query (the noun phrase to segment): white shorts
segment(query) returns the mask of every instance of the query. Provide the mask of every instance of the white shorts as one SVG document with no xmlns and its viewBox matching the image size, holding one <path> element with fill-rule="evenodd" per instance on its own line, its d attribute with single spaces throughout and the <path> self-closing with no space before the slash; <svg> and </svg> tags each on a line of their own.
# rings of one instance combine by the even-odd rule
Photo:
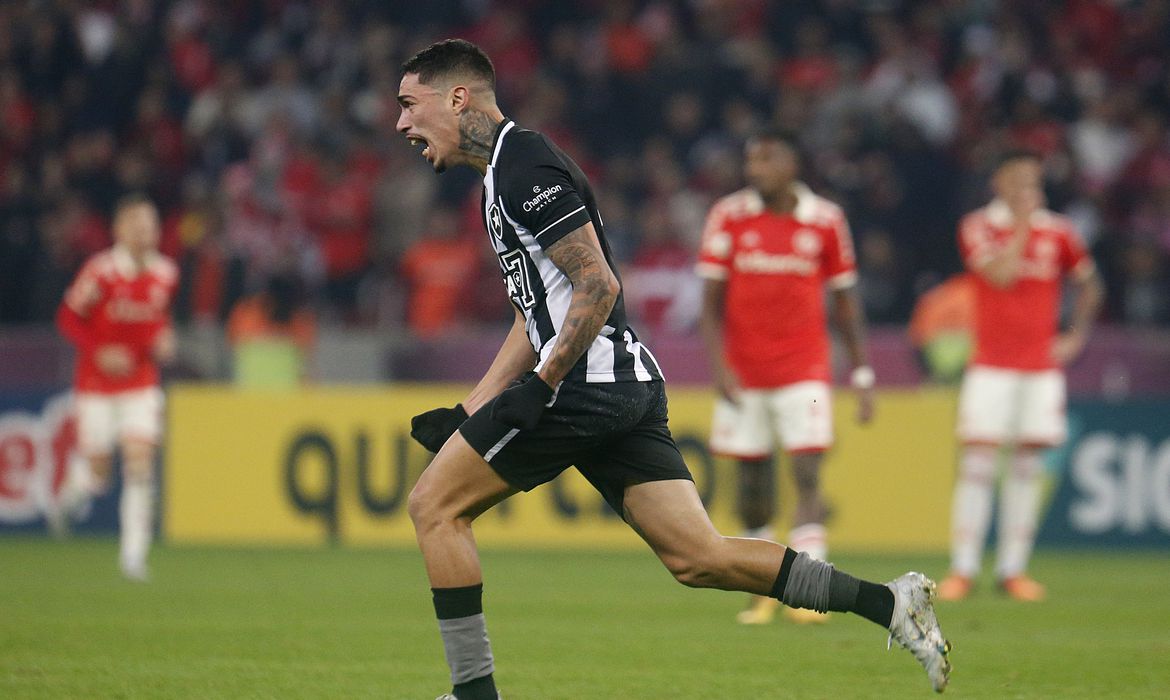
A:
<svg viewBox="0 0 1170 700">
<path fill-rule="evenodd" d="M 964 443 L 997 445 L 1010 444 L 1041 447 L 1055 446 L 1064 442 L 1067 432 L 1065 403 L 1066 395 L 1065 377 L 1061 370 L 1024 371 L 972 365 L 965 373 L 959 399 L 958 436 Z"/>
<path fill-rule="evenodd" d="M 157 444 L 160 438 L 164 398 L 162 390 L 156 386 L 111 394 L 95 393 L 77 393 L 76 398 L 78 444 L 84 454 L 100 454 L 112 452 L 118 441 L 141 440 Z"/>
<path fill-rule="evenodd" d="M 833 438 L 830 386 L 824 381 L 805 381 L 775 389 L 746 389 L 741 391 L 738 406 L 721 399 L 715 407 L 710 445 L 712 451 L 719 454 L 747 459 L 769 457 L 775 451 L 776 437 L 788 453 L 824 451 L 831 446 Z"/>
</svg>

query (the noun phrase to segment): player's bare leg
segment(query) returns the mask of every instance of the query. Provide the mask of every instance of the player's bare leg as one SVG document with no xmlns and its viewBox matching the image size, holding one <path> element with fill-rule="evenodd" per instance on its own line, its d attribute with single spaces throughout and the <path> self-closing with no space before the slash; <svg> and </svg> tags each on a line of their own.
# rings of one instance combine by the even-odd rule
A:
<svg viewBox="0 0 1170 700">
<path fill-rule="evenodd" d="M 820 470 L 824 455 L 820 450 L 792 453 L 792 471 L 797 494 L 793 525 L 787 541 L 793 548 L 821 561 L 827 561 L 827 535 L 825 525 L 827 510 L 820 487 Z M 788 619 L 799 624 L 819 624 L 827 621 L 828 615 L 813 610 L 788 608 L 785 614 Z"/>
<path fill-rule="evenodd" d="M 460 700 L 496 699 L 497 695 L 493 678 L 494 664 L 482 606 L 482 573 L 471 525 L 475 518 L 515 492 L 467 443 L 457 431 L 446 443 L 423 473 L 410 495 L 408 508 L 424 560 L 453 685 L 453 694 Z"/>
<path fill-rule="evenodd" d="M 713 526 L 691 480 L 652 481 L 627 487 L 624 497 L 624 516 L 680 583 L 688 586 L 740 591 L 776 597 L 789 606 L 857 613 L 889 630 L 892 640 L 907 648 L 926 670 L 934 688 L 940 692 L 946 686 L 950 672 L 949 645 L 943 637 L 932 608 L 934 583 L 921 574 L 911 572 L 886 585 L 859 580 L 825 563 L 771 541 L 721 536 Z"/>
<path fill-rule="evenodd" d="M 119 506 L 120 532 L 120 567 L 124 576 L 133 581 L 143 582 L 148 579 L 147 558 L 152 540 L 155 517 L 155 445 L 149 440 L 131 438 L 123 441 L 121 446 L 123 483 Z"/>
<path fill-rule="evenodd" d="M 972 588 L 974 577 L 978 574 L 983 556 L 983 549 L 990 521 L 999 447 L 989 445 L 969 445 L 964 448 L 960 458 L 959 472 L 953 496 L 951 540 L 951 571 L 939 588 L 939 599 L 951 601 L 960 600 L 968 596 Z"/>
<path fill-rule="evenodd" d="M 737 465 L 738 484 L 737 499 L 737 511 L 744 529 L 742 537 L 770 540 L 775 539 L 772 523 L 776 515 L 776 468 L 772 456 L 758 459 L 739 459 Z M 735 619 L 741 624 L 767 624 L 772 621 L 779 603 L 776 599 L 766 595 L 751 595 L 746 608 L 738 613 Z"/>
<path fill-rule="evenodd" d="M 1034 542 L 1039 512 L 1041 483 L 1043 464 L 1041 450 L 1031 447 L 1020 447 L 1011 456 L 1002 481 L 999 513 L 996 576 L 999 585 L 1005 594 L 1017 600 L 1035 602 L 1043 600 L 1046 596 L 1045 588 L 1026 574 L 1027 566 Z"/>
</svg>

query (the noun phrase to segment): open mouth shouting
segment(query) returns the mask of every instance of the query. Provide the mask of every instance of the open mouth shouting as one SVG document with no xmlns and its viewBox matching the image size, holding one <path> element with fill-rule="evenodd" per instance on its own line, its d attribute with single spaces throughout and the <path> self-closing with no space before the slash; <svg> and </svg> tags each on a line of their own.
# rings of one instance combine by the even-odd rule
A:
<svg viewBox="0 0 1170 700">
<path fill-rule="evenodd" d="M 430 161 L 430 148 L 426 139 L 416 135 L 409 135 L 408 133 L 407 138 L 411 145 L 417 148 L 421 148 L 421 154 L 426 160 Z"/>
</svg>

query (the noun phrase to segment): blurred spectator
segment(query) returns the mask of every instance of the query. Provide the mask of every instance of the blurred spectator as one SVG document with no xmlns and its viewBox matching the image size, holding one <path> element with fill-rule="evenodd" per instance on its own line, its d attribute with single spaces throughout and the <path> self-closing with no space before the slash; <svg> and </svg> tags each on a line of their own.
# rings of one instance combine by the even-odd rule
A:
<svg viewBox="0 0 1170 700">
<path fill-rule="evenodd" d="M 642 236 L 640 245 L 629 266 L 623 273 L 623 290 L 626 307 L 644 333 L 653 334 L 671 333 L 678 334 L 693 330 L 697 324 L 702 289 L 701 280 L 694 275 L 694 248 L 683 238 L 672 224 L 665 208 L 646 205 L 640 215 Z"/>
<path fill-rule="evenodd" d="M 1089 243 L 1121 258 L 1131 243 L 1170 252 L 1170 49 L 1170 15 L 1164 2 L 973 3 L 951 2 L 784 3 L 619 0 L 579 4 L 534 0 L 484 0 L 435 4 L 161 0 L 154 2 L 0 3 L 0 254 L 1 323 L 45 321 L 52 310 L 33 298 L 71 276 L 82 253 L 61 251 L 126 190 L 146 189 L 160 202 L 165 220 L 209 221 L 199 243 L 182 249 L 208 267 L 200 286 L 220 277 L 224 307 L 284 266 L 293 265 L 326 317 L 352 323 L 397 324 L 395 314 L 363 312 L 365 290 L 401 288 L 399 259 L 423 233 L 425 211 L 479 200 L 479 180 L 469 174 L 438 180 L 393 130 L 400 61 L 430 41 L 457 34 L 481 43 L 501 70 L 500 104 L 518 123 L 551 133 L 582 166 L 601 193 L 606 218 L 624 219 L 614 250 L 622 263 L 658 246 L 645 207 L 665 209 L 675 236 L 693 250 L 706 206 L 740 186 L 734 163 L 744 138 L 766 124 L 801 134 L 809 183 L 839 200 L 858 231 L 885 230 L 893 251 L 878 241 L 865 304 L 872 314 L 896 323 L 910 316 L 912 289 L 960 270 L 949 237 L 961 212 L 986 199 L 986 171 L 998 151 L 1026 145 L 1045 154 L 1049 201 L 1081 223 Z M 1146 272 L 1120 263 L 1105 267 L 1116 290 L 1139 273 L 1153 309 L 1170 303 Z M 206 193 L 195 219 L 183 189 L 190 176 L 203 180 Z M 1117 307 L 1113 318 L 1170 324 L 1163 313 L 1129 314 Z M 207 317 L 212 295 L 192 292 L 192 317 Z"/>
<path fill-rule="evenodd" d="M 423 235 L 406 250 L 401 260 L 401 272 L 408 286 L 406 317 L 408 327 L 419 337 L 431 338 L 451 329 L 459 320 L 467 318 L 465 312 L 477 271 L 481 241 L 471 240 L 460 231 L 458 214 L 454 210 L 440 208 L 433 211 Z"/>
<path fill-rule="evenodd" d="M 946 383 L 957 383 L 961 378 L 971 352 L 975 310 L 975 289 L 968 273 L 958 273 L 924 293 L 915 304 L 909 327 L 910 339 L 928 376 L 935 381 Z"/>
<path fill-rule="evenodd" d="M 238 385 L 255 388 L 284 388 L 299 385 L 305 378 L 312 358 L 316 340 L 316 323 L 313 313 L 305 304 L 304 291 L 294 272 L 281 272 L 268 279 L 262 292 L 239 301 L 231 311 L 227 325 L 228 340 L 233 350 L 233 375 Z"/>
</svg>

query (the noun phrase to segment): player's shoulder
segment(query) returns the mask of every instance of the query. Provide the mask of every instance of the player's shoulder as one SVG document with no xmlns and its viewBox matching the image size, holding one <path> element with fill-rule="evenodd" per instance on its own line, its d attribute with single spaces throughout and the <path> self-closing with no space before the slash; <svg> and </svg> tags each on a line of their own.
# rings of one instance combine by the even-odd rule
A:
<svg viewBox="0 0 1170 700">
<path fill-rule="evenodd" d="M 960 231 L 967 230 L 978 227 L 983 228 L 993 225 L 994 213 L 990 205 L 986 205 L 969 211 L 960 218 L 959 223 L 959 227 Z"/>
<path fill-rule="evenodd" d="M 803 223 L 817 226 L 836 227 L 845 221 L 845 214 L 841 206 L 831 200 L 816 193 L 802 183 L 798 183 L 792 188 L 797 198 L 795 217 Z"/>
<path fill-rule="evenodd" d="M 105 278 L 112 277 L 116 272 L 116 259 L 113 248 L 108 248 L 92 255 L 86 259 L 79 272 L 79 276 L 83 276 L 99 278 Z"/>
<path fill-rule="evenodd" d="M 762 198 L 754 189 L 747 187 L 736 191 L 719 198 L 713 204 L 711 208 L 712 217 L 725 222 L 757 216 L 764 210 L 764 203 Z"/>
<path fill-rule="evenodd" d="M 527 160 L 546 159 L 555 155 L 555 150 L 550 140 L 542 133 L 517 126 L 513 123 L 510 128 L 506 127 L 506 132 L 501 136 L 503 143 L 499 145 L 499 151 L 497 165 L 502 163 L 521 162 Z"/>
<path fill-rule="evenodd" d="M 1074 222 L 1070 217 L 1048 209 L 1042 209 L 1037 212 L 1035 216 L 1035 225 L 1039 228 L 1055 232 L 1061 235 L 1072 236 L 1078 236 L 1077 228 Z"/>
</svg>

